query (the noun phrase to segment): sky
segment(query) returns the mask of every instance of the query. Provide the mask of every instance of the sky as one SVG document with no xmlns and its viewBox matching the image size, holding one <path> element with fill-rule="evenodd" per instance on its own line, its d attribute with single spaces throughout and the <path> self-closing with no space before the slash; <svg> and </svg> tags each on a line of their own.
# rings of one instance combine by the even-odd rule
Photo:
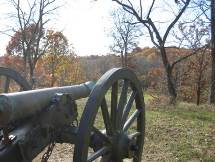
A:
<svg viewBox="0 0 215 162">
<path fill-rule="evenodd" d="M 63 6 L 57 10 L 57 12 L 54 17 L 49 23 L 48 27 L 57 31 L 62 31 L 72 45 L 74 49 L 77 54 L 82 56 L 87 55 L 104 55 L 110 53 L 109 46 L 111 42 L 111 38 L 108 35 L 111 29 L 112 24 L 112 20 L 110 16 L 110 12 L 117 6 L 115 3 L 110 0 L 101 0 L 97 1 L 91 0 L 57 0 L 59 4 L 63 4 Z M 7 3 L 2 2 L 0 5 L 0 31 L 5 30 L 10 28 L 8 25 L 15 26 L 14 21 L 9 21 L 6 14 L 12 10 Z M 5 54 L 5 48 L 8 43 L 10 36 L 0 34 L 0 55 Z M 148 46 L 151 43 L 144 43 Z"/>
<path fill-rule="evenodd" d="M 112 25 L 112 19 L 110 16 L 110 12 L 118 5 L 110 0 L 100 0 L 96 1 L 92 0 L 57 0 L 58 4 L 63 4 L 63 6 L 57 10 L 57 12 L 49 23 L 46 27 L 58 31 L 62 31 L 72 45 L 77 55 L 83 56 L 86 55 L 102 55 L 110 53 L 109 46 L 111 42 L 111 38 L 107 36 L 110 32 Z M 7 3 L 0 3 L 0 31 L 10 28 L 8 25 L 15 26 L 14 21 L 9 21 L 6 14 L 12 10 Z M 167 21 L 173 14 L 161 10 L 153 13 L 159 13 L 152 16 L 154 19 L 158 19 L 160 21 Z M 0 55 L 5 54 L 5 48 L 10 38 L 9 36 L 0 34 Z M 140 47 L 149 46 L 153 46 L 148 36 L 140 39 L 139 45 Z M 143 2 L 146 8 L 150 5 L 150 0 L 148 0 Z M 145 8 L 144 11 L 148 11 Z M 160 8 L 155 8 L 158 10 Z M 162 26 L 159 28 L 163 28 Z"/>
<path fill-rule="evenodd" d="M 110 15 L 111 5 L 111 1 L 103 0 L 96 2 L 92 0 L 88 1 L 84 0 L 70 0 L 61 10 L 57 19 L 61 22 L 56 24 L 56 27 L 61 30 L 63 30 L 63 33 L 68 37 L 70 41 L 73 45 L 76 52 L 80 55 L 87 55 L 96 54 L 101 55 L 109 52 L 108 48 L 110 41 L 107 36 L 109 30 L 111 26 L 111 19 Z"/>
<path fill-rule="evenodd" d="M 58 4 L 63 4 L 63 6 L 57 10 L 57 12 L 54 17 L 50 22 L 47 27 L 53 29 L 57 31 L 62 31 L 72 45 L 75 51 L 79 55 L 89 55 L 96 54 L 100 55 L 105 54 L 109 52 L 109 46 L 110 40 L 107 35 L 109 30 L 111 26 L 111 22 L 110 11 L 113 6 L 111 1 L 101 0 L 97 2 L 90 0 L 58 0 Z M 11 24 L 11 21 L 7 20 L 7 13 L 12 9 L 8 5 L 4 3 L 0 3 L 0 30 L 5 30 L 9 28 L 8 24 Z M 7 44 L 10 39 L 10 37 L 6 35 L 0 34 L 0 54 L 5 54 L 5 48 Z"/>
</svg>

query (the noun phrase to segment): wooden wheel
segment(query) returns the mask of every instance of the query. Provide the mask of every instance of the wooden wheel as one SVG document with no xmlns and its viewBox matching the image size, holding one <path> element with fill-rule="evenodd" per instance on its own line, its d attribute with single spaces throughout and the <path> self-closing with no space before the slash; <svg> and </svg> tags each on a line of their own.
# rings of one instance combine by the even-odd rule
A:
<svg viewBox="0 0 215 162">
<path fill-rule="evenodd" d="M 2 87 L 1 85 L 1 92 L 6 93 L 8 93 L 10 90 L 10 86 L 11 82 L 15 82 L 16 86 L 20 87 L 19 88 L 19 91 L 28 90 L 32 89 L 31 88 L 31 87 L 28 83 L 25 78 L 24 78 L 17 72 L 11 69 L 3 67 L 0 67 L 0 71 L 1 83 Z"/>
<path fill-rule="evenodd" d="M 126 158 L 133 159 L 133 162 L 140 162 L 144 143 L 145 121 L 145 115 L 144 100 L 140 84 L 135 74 L 131 70 L 124 68 L 115 68 L 104 74 L 98 81 L 90 94 L 81 118 L 76 141 L 73 162 L 89 162 L 99 160 L 103 162 L 121 162 Z M 102 118 L 103 126 L 97 124 Z"/>
<path fill-rule="evenodd" d="M 16 86 L 16 89 L 12 91 L 19 91 L 30 90 L 31 88 L 31 87 L 28 83 L 25 78 L 24 78 L 17 72 L 11 69 L 3 67 L 0 67 L 0 81 L 1 85 L 0 90 L 1 93 L 6 93 L 11 92 L 11 87 L 12 86 Z M 4 137 L 4 143 L 9 143 L 10 141 L 9 137 L 8 130 L 7 126 L 0 128 L 0 133 L 1 137 L 0 140 L 1 142 L 1 138 Z M 2 130 L 2 134 L 1 132 Z"/>
</svg>

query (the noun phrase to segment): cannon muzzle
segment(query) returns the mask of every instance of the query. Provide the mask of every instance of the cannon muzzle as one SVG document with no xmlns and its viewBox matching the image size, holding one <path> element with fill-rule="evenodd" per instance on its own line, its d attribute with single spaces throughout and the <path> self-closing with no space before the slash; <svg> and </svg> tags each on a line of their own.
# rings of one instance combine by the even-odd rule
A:
<svg viewBox="0 0 215 162">
<path fill-rule="evenodd" d="M 71 94 L 72 98 L 75 100 L 86 97 L 89 95 L 94 86 L 94 82 L 88 82 L 78 85 L 71 86 L 57 87 L 41 89 L 27 91 L 4 94 L 0 94 L 0 126 L 4 126 L 11 122 L 13 122 L 35 114 L 36 113 L 49 106 L 53 97 L 54 97 L 56 93 L 64 93 Z"/>
</svg>

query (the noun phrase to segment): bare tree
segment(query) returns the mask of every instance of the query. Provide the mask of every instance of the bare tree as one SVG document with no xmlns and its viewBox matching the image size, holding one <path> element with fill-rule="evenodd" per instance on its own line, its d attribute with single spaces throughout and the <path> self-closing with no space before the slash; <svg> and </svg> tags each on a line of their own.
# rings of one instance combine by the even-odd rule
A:
<svg viewBox="0 0 215 162">
<path fill-rule="evenodd" d="M 211 36 L 210 40 L 211 56 L 211 81 L 210 90 L 209 103 L 214 104 L 215 104 L 215 4 L 214 0 L 194 0 L 194 2 L 193 2 L 195 6 L 199 11 L 199 17 L 202 16 L 204 16 L 204 18 L 206 21 L 207 19 L 210 24 L 210 31 Z"/>
<path fill-rule="evenodd" d="M 140 28 L 138 24 L 132 24 L 132 23 L 134 20 L 134 16 L 126 13 L 120 8 L 118 8 L 112 12 L 113 22 L 113 27 L 111 32 L 111 36 L 113 40 L 113 42 L 110 46 L 111 51 L 118 53 L 120 53 L 121 57 L 121 65 L 126 67 L 127 65 L 127 56 L 130 51 L 137 47 L 137 42 L 138 44 L 137 38 L 142 34 L 140 30 Z"/>
<path fill-rule="evenodd" d="M 20 33 L 20 43 L 21 51 L 24 61 L 24 68 L 26 71 L 28 65 L 29 67 L 30 81 L 32 85 L 34 85 L 35 81 L 34 71 L 38 60 L 45 52 L 47 43 L 43 41 L 44 31 L 44 26 L 50 21 L 50 17 L 48 17 L 60 6 L 55 6 L 55 1 L 57 0 L 35 0 L 31 1 L 27 0 L 28 1 L 14 0 L 8 0 L 15 10 L 13 17 L 16 21 L 18 25 L 18 30 L 15 30 L 15 33 Z"/>
<path fill-rule="evenodd" d="M 193 84 L 196 86 L 196 104 L 199 105 L 200 103 L 201 96 L 203 89 L 205 80 L 207 80 L 205 76 L 205 72 L 209 63 L 208 64 L 209 61 L 207 56 L 209 47 L 208 45 L 209 31 L 209 25 L 203 20 L 199 18 L 197 18 L 192 24 L 184 22 L 179 24 L 179 30 L 181 34 L 181 37 L 177 36 L 175 37 L 179 40 L 180 44 L 190 49 L 192 49 L 192 54 L 196 55 L 189 65 L 189 70 L 194 71 L 195 73 L 191 79 Z"/>
<path fill-rule="evenodd" d="M 139 6 L 138 8 L 134 7 L 136 5 L 129 0 L 111 0 L 122 6 L 125 11 L 136 17 L 137 21 L 136 23 L 140 23 L 144 25 L 148 30 L 152 43 L 158 48 L 165 70 L 167 79 L 167 83 L 168 91 L 171 97 L 171 99 L 170 103 L 173 104 L 175 103 L 177 97 L 177 93 L 176 88 L 173 77 L 173 69 L 176 64 L 181 61 L 188 57 L 188 56 L 179 59 L 172 63 L 170 63 L 170 62 L 167 55 L 166 48 L 165 44 L 168 36 L 171 30 L 180 18 L 185 10 L 188 6 L 190 2 L 190 0 L 185 0 L 175 1 L 181 7 L 179 8 L 177 13 L 174 13 L 175 17 L 170 23 L 167 27 L 165 31 L 163 36 L 162 36 L 158 26 L 156 26 L 156 22 L 152 20 L 151 15 L 153 11 L 155 2 L 155 0 L 152 0 L 152 2 L 146 15 L 143 15 L 143 7 L 142 0 L 139 0 Z"/>
<path fill-rule="evenodd" d="M 212 65 L 211 76 L 211 80 L 210 101 L 208 101 L 212 104 L 215 104 L 215 4 L 214 0 L 211 0 L 211 49 Z"/>
</svg>

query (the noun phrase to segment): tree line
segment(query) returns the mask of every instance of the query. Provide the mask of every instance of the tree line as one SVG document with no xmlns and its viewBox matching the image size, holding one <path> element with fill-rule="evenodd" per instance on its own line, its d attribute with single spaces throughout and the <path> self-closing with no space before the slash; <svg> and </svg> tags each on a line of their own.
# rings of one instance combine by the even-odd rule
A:
<svg viewBox="0 0 215 162">
<path fill-rule="evenodd" d="M 94 81 L 109 68 L 116 66 L 130 67 L 136 71 L 144 86 L 151 88 L 159 86 L 162 93 L 166 86 L 170 97 L 170 104 L 175 104 L 177 99 L 183 98 L 185 100 L 190 97 L 192 92 L 196 94 L 196 103 L 200 105 L 202 94 L 208 93 L 209 102 L 215 104 L 215 43 L 214 37 L 215 33 L 214 28 L 215 24 L 214 19 L 214 1 L 198 0 L 186 0 L 164 1 L 161 8 L 161 2 L 157 0 L 152 0 L 147 8 L 145 7 L 146 3 L 141 0 L 137 1 L 123 0 L 111 0 L 119 6 L 112 12 L 113 22 L 113 27 L 109 34 L 113 40 L 110 49 L 114 54 L 107 56 L 78 57 L 78 56 L 71 47 L 66 37 L 62 32 L 49 29 L 47 27 L 53 13 L 60 7 L 55 0 L 39 0 L 27 1 L 27 8 L 23 6 L 22 1 L 18 0 L 7 0 L 14 8 L 14 12 L 12 16 L 17 25 L 6 48 L 6 56 L 2 59 L 9 65 L 12 59 L 19 60 L 20 65 L 15 66 L 20 67 L 24 76 L 29 79 L 32 86 L 41 86 L 46 82 L 39 79 L 37 73 L 43 74 L 50 79 L 49 86 L 69 84 L 73 82 L 78 82 L 89 79 Z M 141 38 L 145 36 L 149 36 L 154 47 L 148 49 L 150 55 L 146 55 L 147 48 L 143 49 L 137 46 Z M 168 11 L 171 18 L 168 22 L 160 20 L 156 15 L 162 14 L 164 11 Z M 187 86 L 191 92 L 181 90 Z M 195 13 L 189 16 L 188 12 Z M 174 41 L 172 44 L 170 40 Z"/>
</svg>

